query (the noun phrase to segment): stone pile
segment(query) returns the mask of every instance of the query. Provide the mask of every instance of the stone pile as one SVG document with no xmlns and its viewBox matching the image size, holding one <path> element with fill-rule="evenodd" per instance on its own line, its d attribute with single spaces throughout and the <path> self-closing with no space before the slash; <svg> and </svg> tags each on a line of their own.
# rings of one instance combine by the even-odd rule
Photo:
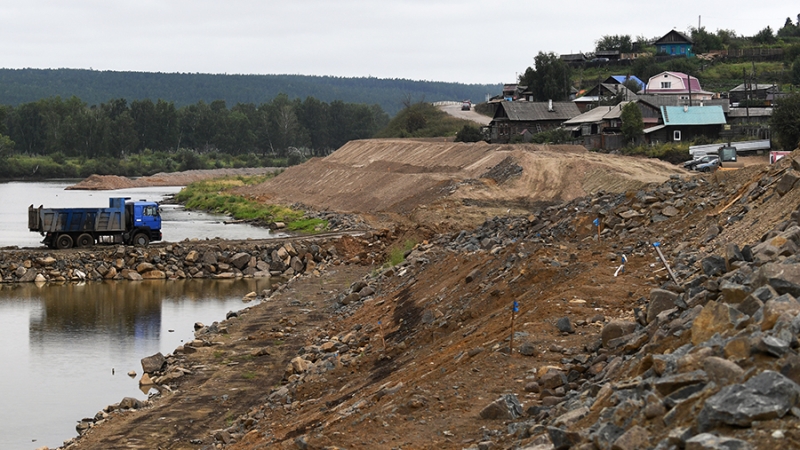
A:
<svg viewBox="0 0 800 450">
<path fill-rule="evenodd" d="M 35 251 L 13 250 L 0 252 L 0 279 L 3 283 L 100 281 L 105 280 L 185 279 L 202 278 L 225 279 L 247 277 L 290 277 L 298 274 L 315 271 L 318 265 L 335 261 L 337 254 L 332 239 L 310 240 L 278 243 L 228 243 L 212 244 L 189 241 L 146 248 L 119 246 L 106 248 L 99 246 L 80 251 Z M 377 235 L 370 233 L 370 238 L 375 239 Z"/>
<path fill-rule="evenodd" d="M 635 315 L 636 321 L 611 321 L 604 326 L 599 342 L 586 348 L 566 350 L 560 367 L 544 367 L 528 374 L 525 391 L 535 394 L 523 417 L 512 421 L 506 432 L 532 443 L 528 448 L 585 449 L 755 449 L 753 443 L 772 438 L 779 447 L 785 437 L 781 429 L 793 428 L 800 415 L 800 272 L 800 209 L 756 244 L 742 249 L 732 243 L 725 247 L 724 255 L 711 255 L 695 262 L 700 272 L 681 287 L 671 282 L 651 291 L 645 310 Z M 756 424 L 771 421 L 790 420 L 784 425 L 775 421 L 772 435 L 751 428 Z M 515 403 L 507 401 L 487 405 L 494 412 L 499 405 Z M 512 418 L 513 411 L 506 411 L 504 417 Z"/>
</svg>

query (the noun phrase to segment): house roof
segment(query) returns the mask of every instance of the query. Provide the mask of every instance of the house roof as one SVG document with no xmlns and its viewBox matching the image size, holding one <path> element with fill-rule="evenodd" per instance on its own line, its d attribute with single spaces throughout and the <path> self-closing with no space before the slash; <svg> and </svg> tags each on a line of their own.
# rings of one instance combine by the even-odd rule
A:
<svg viewBox="0 0 800 450">
<path fill-rule="evenodd" d="M 628 75 L 612 75 L 605 80 L 604 83 L 620 84 L 624 84 L 627 80 L 631 80 L 635 81 L 638 85 L 640 90 L 644 88 L 646 84 L 636 76 Z"/>
<path fill-rule="evenodd" d="M 655 79 L 671 76 L 675 77 L 681 80 L 682 86 L 675 88 L 670 88 L 666 89 L 660 88 L 647 88 L 647 93 L 676 94 L 688 93 L 690 91 L 693 93 L 698 93 L 713 94 L 712 92 L 704 91 L 701 87 L 699 80 L 695 77 L 686 74 L 681 72 L 676 72 L 666 71 L 649 78 L 648 85 Z"/>
<path fill-rule="evenodd" d="M 678 106 L 662 106 L 661 109 L 664 124 L 668 126 L 683 125 L 717 125 L 726 124 L 725 116 L 721 106 L 713 105 L 711 106 L 686 106 L 682 107 Z"/>
<path fill-rule="evenodd" d="M 678 98 L 678 96 L 672 95 L 637 94 L 638 100 L 656 107 L 667 106 L 683 106 L 688 100 Z M 730 102 L 726 99 L 711 99 L 709 100 L 703 100 L 702 102 L 704 106 L 718 106 L 722 107 L 724 112 L 728 112 L 730 108 Z M 697 104 L 698 100 L 692 100 L 693 104 Z"/>
<path fill-rule="evenodd" d="M 671 31 L 653 43 L 653 45 L 672 44 L 686 43 L 693 44 L 693 40 L 691 38 L 684 34 L 675 30 L 671 30 Z"/>
<path fill-rule="evenodd" d="M 501 108 L 503 108 L 509 121 L 539 121 L 558 120 L 562 121 L 567 120 L 579 115 L 580 111 L 574 103 L 570 102 L 553 102 L 553 110 L 549 112 L 549 107 L 548 102 L 532 102 L 519 101 L 515 102 L 505 102 L 499 103 L 499 107 L 495 115 L 495 119 L 497 118 Z"/>
<path fill-rule="evenodd" d="M 747 91 L 760 90 L 768 90 L 772 89 L 778 92 L 779 88 L 776 84 L 756 84 L 750 83 L 747 87 Z M 732 92 L 745 92 L 745 84 L 740 84 L 729 91 Z"/>
<path fill-rule="evenodd" d="M 564 126 L 572 126 L 587 123 L 594 123 L 601 122 L 605 120 L 620 118 L 622 109 L 628 102 L 622 102 L 615 106 L 599 106 L 564 122 Z"/>
</svg>

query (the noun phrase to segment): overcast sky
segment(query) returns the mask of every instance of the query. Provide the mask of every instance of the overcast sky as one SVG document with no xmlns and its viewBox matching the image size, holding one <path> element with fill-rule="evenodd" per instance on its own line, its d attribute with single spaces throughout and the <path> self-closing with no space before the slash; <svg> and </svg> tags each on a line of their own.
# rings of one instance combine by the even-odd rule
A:
<svg viewBox="0 0 800 450">
<path fill-rule="evenodd" d="M 503 0 L 153 0 L 0 0 L 0 68 L 72 68 L 121 71 L 248 74 L 291 74 L 389 78 L 470 83 L 512 83 L 517 75 L 533 64 L 533 57 L 540 51 L 562 54 L 594 50 L 595 41 L 604 35 L 627 34 L 632 36 L 659 37 L 674 28 L 682 32 L 698 25 L 698 15 L 706 30 L 731 29 L 747 37 L 770 25 L 775 32 L 789 16 L 795 21 L 800 8 L 784 0 L 675 2 L 659 3 L 636 1 L 578 1 L 574 2 Z"/>
</svg>

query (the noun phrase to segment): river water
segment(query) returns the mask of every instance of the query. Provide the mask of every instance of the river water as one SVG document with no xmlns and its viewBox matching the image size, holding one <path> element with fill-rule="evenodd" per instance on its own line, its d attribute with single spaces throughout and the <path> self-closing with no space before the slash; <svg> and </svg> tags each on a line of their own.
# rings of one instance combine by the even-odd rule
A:
<svg viewBox="0 0 800 450">
<path fill-rule="evenodd" d="M 137 386 L 141 371 L 140 359 L 158 352 L 170 353 L 183 342 L 193 338 L 193 324 L 198 321 L 208 324 L 224 319 L 226 312 L 248 306 L 241 301 L 248 292 L 258 292 L 269 287 L 269 279 L 211 280 L 201 280 L 91 283 L 37 286 L 33 284 L 0 285 L 0 387 L 0 450 L 35 449 L 43 446 L 56 447 L 76 434 L 75 426 L 82 417 L 90 417 L 107 405 L 127 397 L 148 398 Z M 108 197 L 119 196 L 159 201 L 180 189 L 167 187 L 105 191 L 63 191 L 70 181 L 30 183 L 0 183 L 0 246 L 41 247 L 41 235 L 27 231 L 27 207 L 31 205 L 89 207 L 108 206 Z M 172 242 L 210 237 L 237 239 L 276 237 L 267 230 L 241 224 L 224 225 L 224 217 L 184 211 L 180 208 L 164 206 L 162 214 L 164 240 Z M 131 370 L 138 374 L 134 379 L 126 375 Z"/>
</svg>

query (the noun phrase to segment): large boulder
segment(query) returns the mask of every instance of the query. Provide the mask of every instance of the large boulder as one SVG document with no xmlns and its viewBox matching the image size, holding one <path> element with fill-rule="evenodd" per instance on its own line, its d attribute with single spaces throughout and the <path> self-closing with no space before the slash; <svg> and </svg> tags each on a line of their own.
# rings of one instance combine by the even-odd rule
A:
<svg viewBox="0 0 800 450">
<path fill-rule="evenodd" d="M 522 407 L 516 395 L 512 394 L 507 394 L 500 397 L 482 409 L 480 413 L 480 418 L 491 420 L 497 419 L 508 420 L 513 420 L 519 418 L 522 414 Z"/>
<path fill-rule="evenodd" d="M 746 316 L 736 309 L 724 303 L 720 303 L 713 301 L 709 301 L 693 322 L 691 330 L 692 333 L 691 338 L 693 344 L 698 345 L 707 340 L 717 333 L 722 334 L 734 329 Z"/>
<path fill-rule="evenodd" d="M 722 424 L 743 427 L 750 427 L 754 421 L 770 420 L 783 417 L 792 407 L 796 406 L 800 397 L 800 386 L 780 373 L 773 371 L 765 371 L 742 384 L 728 385 L 706 401 L 697 419 L 700 430 L 705 432 Z"/>
<path fill-rule="evenodd" d="M 159 352 L 159 353 L 141 359 L 142 370 L 146 373 L 153 373 L 161 370 L 166 363 L 166 359 L 163 354 Z"/>
<path fill-rule="evenodd" d="M 654 320 L 655 320 L 659 313 L 676 307 L 676 302 L 679 296 L 674 292 L 662 289 L 652 289 L 650 293 L 650 301 L 647 308 L 647 314 L 646 319 L 649 324 Z"/>
</svg>

